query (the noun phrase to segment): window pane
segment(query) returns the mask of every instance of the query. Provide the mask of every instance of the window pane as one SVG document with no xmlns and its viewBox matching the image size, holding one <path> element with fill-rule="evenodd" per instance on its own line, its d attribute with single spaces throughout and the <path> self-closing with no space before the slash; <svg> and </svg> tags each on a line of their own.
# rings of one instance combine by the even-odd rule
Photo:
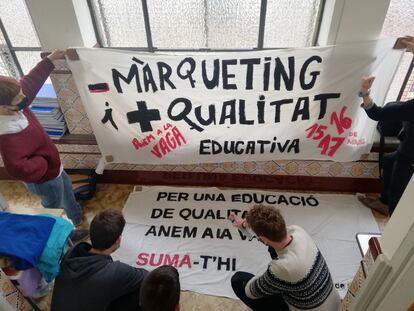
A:
<svg viewBox="0 0 414 311">
<path fill-rule="evenodd" d="M 158 48 L 207 48 L 207 42 L 205 24 L 205 9 L 203 0 L 178 1 L 164 0 L 149 0 L 148 7 L 153 45 Z"/>
<path fill-rule="evenodd" d="M 24 0 L 0 0 L 0 16 L 6 29 L 8 35 L 10 39 L 11 43 L 14 47 L 40 47 L 39 41 L 26 6 Z"/>
<path fill-rule="evenodd" d="M 9 52 L 9 51 L 4 49 L 4 46 L 0 46 L 0 54 L 1 52 L 0 59 L 0 75 L 9 76 L 17 79 L 21 78 L 16 67 L 15 66 L 10 53 Z"/>
<path fill-rule="evenodd" d="M 17 51 L 16 54 L 18 60 L 23 71 L 23 74 L 26 74 L 41 60 L 40 55 L 40 51 Z"/>
<path fill-rule="evenodd" d="M 253 48 L 257 47 L 259 23 L 260 11 L 260 0 L 229 1 L 215 0 L 204 1 L 202 0 L 180 1 L 160 0 L 150 0 L 148 5 L 153 43 L 156 48 L 211 48 L 215 49 L 226 48 Z"/>
<path fill-rule="evenodd" d="M 398 37 L 406 35 L 414 35 L 414 23 L 413 19 L 414 15 L 414 0 L 391 0 L 386 17 L 383 27 L 382 32 L 382 36 L 393 36 Z"/>
<path fill-rule="evenodd" d="M 0 75 L 10 76 L 15 78 L 19 78 L 19 75 L 17 69 L 13 63 L 10 51 L 6 44 L 2 34 L 0 31 Z"/>
<path fill-rule="evenodd" d="M 210 48 L 257 48 L 260 17 L 260 12 L 261 0 L 234 0 L 230 1 L 214 0 L 206 1 L 207 5 L 207 23 L 208 37 L 207 46 Z"/>
<path fill-rule="evenodd" d="M 268 1 L 267 6 L 267 10 L 265 30 L 264 45 L 266 47 L 273 47 L 277 48 L 282 47 L 298 47 L 311 46 L 315 30 L 321 0 L 279 0 L 277 1 Z"/>
<path fill-rule="evenodd" d="M 414 99 L 414 70 L 411 72 L 411 76 L 407 86 L 406 87 L 403 94 L 404 100 Z"/>
<path fill-rule="evenodd" d="M 197 49 L 202 48 L 223 49 L 257 48 L 260 17 L 261 0 L 188 0 L 184 1 L 158 0 L 147 0 L 153 45 L 157 48 L 168 48 Z M 321 0 L 279 0 L 268 2 L 265 37 L 265 47 L 310 46 L 312 43 Z M 145 29 L 142 13 L 141 0 L 93 0 L 93 5 L 99 28 L 105 46 L 125 46 L 146 47 Z"/>
<path fill-rule="evenodd" d="M 412 53 L 410 53 L 406 52 L 404 55 L 402 60 L 392 82 L 389 90 L 386 97 L 386 102 L 398 100 L 397 99 L 400 91 L 407 73 L 411 62 L 413 57 Z M 400 100 L 405 100 L 408 99 L 404 97 Z"/>
<path fill-rule="evenodd" d="M 10 76 L 8 69 L 6 65 L 5 58 L 4 60 L 2 56 L 0 59 L 0 75 L 6 76 Z"/>
<path fill-rule="evenodd" d="M 147 42 L 144 21 L 142 11 L 142 5 L 140 0 L 93 0 L 93 5 L 101 38 L 102 38 L 104 46 L 115 47 L 147 47 Z"/>
<path fill-rule="evenodd" d="M 413 20 L 414 12 L 414 1 L 410 0 L 391 0 L 382 30 L 381 36 L 389 36 L 398 37 L 406 35 L 414 35 L 414 24 Z M 397 71 L 387 96 L 387 101 L 394 101 L 396 100 L 402 86 L 413 57 L 412 53 L 406 52 Z M 408 92 L 404 92 L 402 99 L 403 100 L 409 99 Z M 408 82 L 413 85 L 413 78 Z M 409 89 L 411 85 L 409 85 L 404 88 Z M 412 75 L 414 75 L 413 71 Z"/>
</svg>

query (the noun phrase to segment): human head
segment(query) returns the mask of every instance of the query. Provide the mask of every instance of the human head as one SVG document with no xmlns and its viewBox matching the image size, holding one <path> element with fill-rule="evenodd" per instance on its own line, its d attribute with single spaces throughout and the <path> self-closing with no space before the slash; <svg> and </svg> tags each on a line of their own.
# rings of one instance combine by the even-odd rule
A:
<svg viewBox="0 0 414 311">
<path fill-rule="evenodd" d="M 414 37 L 412 36 L 405 36 L 403 40 L 402 41 L 404 45 L 405 43 L 405 47 L 406 47 L 408 51 L 412 52 L 414 56 Z"/>
<path fill-rule="evenodd" d="M 93 248 L 100 251 L 105 250 L 111 250 L 112 252 L 119 248 L 122 234 L 125 224 L 125 220 L 121 212 L 115 209 L 110 208 L 100 212 L 95 216 L 90 225 L 90 237 Z"/>
<path fill-rule="evenodd" d="M 140 291 L 140 305 L 143 311 L 179 311 L 180 288 L 179 275 L 178 271 L 173 266 L 161 266 L 150 272 L 143 281 Z"/>
<path fill-rule="evenodd" d="M 255 205 L 252 209 L 247 212 L 246 220 L 250 227 L 261 240 L 268 244 L 268 241 L 276 242 L 280 242 L 284 240 L 287 236 L 287 232 L 286 225 L 284 219 L 279 210 L 273 207 L 264 205 Z"/>
<path fill-rule="evenodd" d="M 16 79 L 9 77 L 4 76 L 0 76 L 0 109 L 8 108 L 11 106 L 17 106 L 22 100 L 25 97 L 21 91 L 20 83 Z"/>
</svg>

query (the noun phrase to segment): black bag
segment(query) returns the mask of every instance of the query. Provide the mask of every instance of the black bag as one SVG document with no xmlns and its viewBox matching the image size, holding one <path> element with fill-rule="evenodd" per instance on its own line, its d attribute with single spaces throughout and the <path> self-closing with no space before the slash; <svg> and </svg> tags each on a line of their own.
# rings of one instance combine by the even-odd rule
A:
<svg viewBox="0 0 414 311">
<path fill-rule="evenodd" d="M 77 170 L 71 174 L 69 176 L 72 182 L 72 189 L 74 193 L 76 199 L 83 201 L 88 200 L 94 197 L 96 190 L 96 183 L 97 185 L 96 176 L 94 170 L 84 169 L 86 170 Z"/>
<path fill-rule="evenodd" d="M 377 129 L 380 134 L 379 158 L 379 174 L 381 179 L 382 177 L 383 157 L 384 153 L 385 141 L 385 137 L 392 137 L 399 138 L 401 141 L 402 137 L 403 124 L 401 121 L 385 120 L 381 120 L 383 121 L 379 121 L 377 125 Z M 385 103 L 384 107 L 397 104 L 397 102 L 390 102 L 386 104 Z"/>
</svg>

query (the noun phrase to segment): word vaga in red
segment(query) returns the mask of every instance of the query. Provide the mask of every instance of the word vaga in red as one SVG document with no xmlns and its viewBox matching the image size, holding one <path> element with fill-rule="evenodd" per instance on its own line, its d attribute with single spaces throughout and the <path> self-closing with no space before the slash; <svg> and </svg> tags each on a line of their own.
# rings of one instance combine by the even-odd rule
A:
<svg viewBox="0 0 414 311">
<path fill-rule="evenodd" d="M 154 146 L 150 152 L 159 158 L 161 158 L 164 156 L 168 153 L 177 148 L 177 147 L 187 143 L 184 137 L 178 128 L 174 126 L 171 130 L 171 132 L 166 133 L 166 135 L 160 139 L 158 143 L 154 145 Z"/>
</svg>

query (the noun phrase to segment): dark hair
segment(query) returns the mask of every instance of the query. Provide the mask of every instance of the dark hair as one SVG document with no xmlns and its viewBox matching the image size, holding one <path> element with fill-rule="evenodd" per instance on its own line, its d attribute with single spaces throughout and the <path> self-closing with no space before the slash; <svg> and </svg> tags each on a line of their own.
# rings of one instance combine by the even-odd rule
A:
<svg viewBox="0 0 414 311">
<path fill-rule="evenodd" d="M 3 105 L 9 105 L 11 104 L 14 97 L 18 94 L 20 90 L 20 86 L 19 82 L 15 79 L 10 77 L 2 76 L 0 76 L 0 106 Z"/>
<path fill-rule="evenodd" d="M 125 224 L 125 220 L 120 210 L 110 208 L 102 211 L 97 214 L 92 221 L 90 225 L 90 237 L 93 248 L 100 250 L 105 250 L 111 247 L 121 235 L 123 231 Z"/>
<path fill-rule="evenodd" d="M 287 233 L 286 225 L 282 215 L 280 214 L 279 210 L 273 207 L 264 205 L 256 205 L 247 213 L 246 220 L 251 228 L 256 234 L 258 236 L 263 236 L 273 241 L 278 242 L 282 241 L 286 237 Z"/>
<path fill-rule="evenodd" d="M 143 311 L 174 311 L 179 302 L 180 296 L 180 290 L 179 273 L 173 266 L 161 266 L 150 272 L 143 281 L 140 291 L 140 305 Z"/>
</svg>

